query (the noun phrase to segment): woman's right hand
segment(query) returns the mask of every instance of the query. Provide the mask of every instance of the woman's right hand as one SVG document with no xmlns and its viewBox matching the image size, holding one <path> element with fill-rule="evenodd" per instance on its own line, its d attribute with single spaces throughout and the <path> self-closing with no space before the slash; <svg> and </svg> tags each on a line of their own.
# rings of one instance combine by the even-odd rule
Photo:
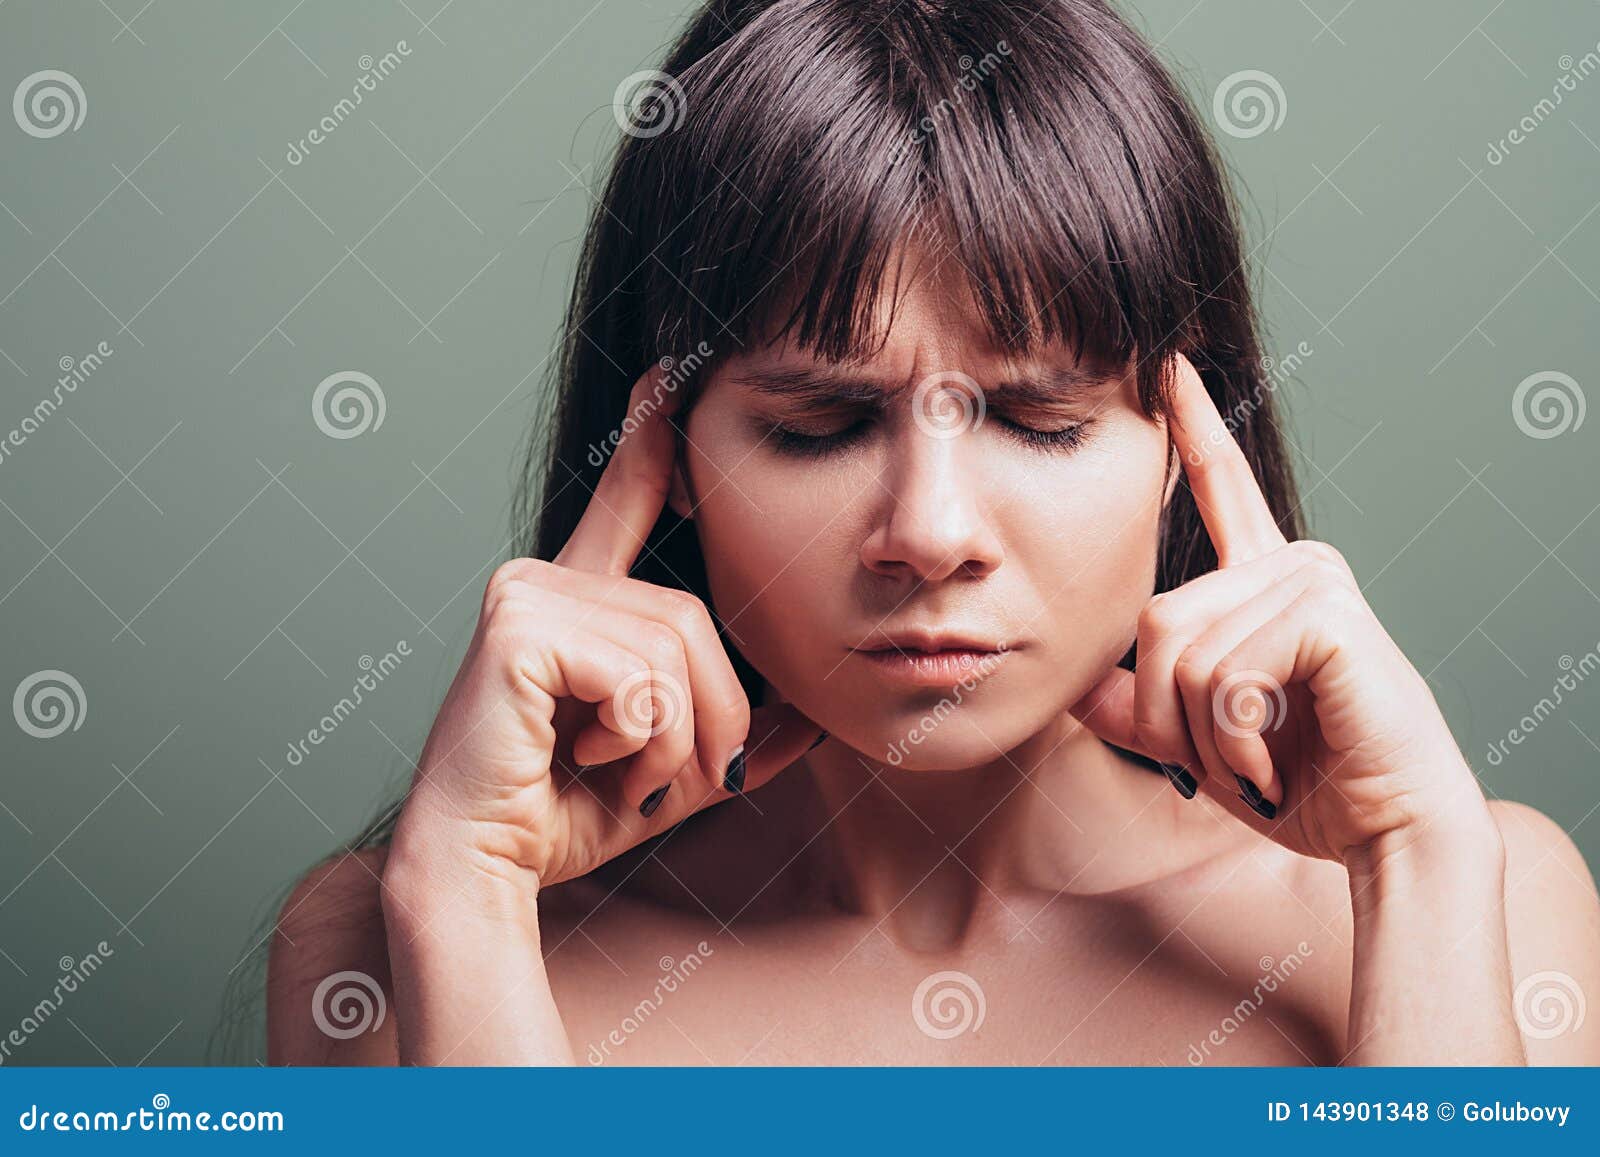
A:
<svg viewBox="0 0 1600 1157">
<path fill-rule="evenodd" d="M 627 577 L 668 496 L 679 437 L 663 407 L 674 402 L 653 368 L 634 385 L 627 411 L 635 423 L 619 443 L 576 530 L 553 563 L 524 558 L 501 565 L 488 583 L 474 637 L 432 728 L 395 835 L 394 849 L 404 860 L 426 859 L 430 874 L 458 875 L 448 864 L 514 878 L 535 888 L 582 876 L 691 813 L 767 782 L 815 743 L 822 731 L 788 704 L 752 710 L 701 599 Z"/>
</svg>

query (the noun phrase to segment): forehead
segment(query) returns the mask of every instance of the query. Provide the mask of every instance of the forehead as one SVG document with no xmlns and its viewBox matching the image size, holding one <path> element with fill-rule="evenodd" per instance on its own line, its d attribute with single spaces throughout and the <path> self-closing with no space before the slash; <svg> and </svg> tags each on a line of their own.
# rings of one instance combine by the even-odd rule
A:
<svg viewBox="0 0 1600 1157">
<path fill-rule="evenodd" d="M 876 381 L 883 390 L 936 372 L 959 371 L 978 377 L 1019 373 L 1073 387 L 1120 376 L 1128 361 L 1108 350 L 1090 348 L 1079 351 L 1065 341 L 1039 341 L 1025 353 L 1002 346 L 976 298 L 973 276 L 949 251 L 930 244 L 907 241 L 896 250 L 876 295 L 855 308 L 861 336 L 857 350 L 837 360 L 802 345 L 782 323 L 796 307 L 795 296 L 786 294 L 774 303 L 766 326 L 758 326 L 746 345 L 723 360 L 729 377 L 752 382 L 796 378 Z"/>
</svg>

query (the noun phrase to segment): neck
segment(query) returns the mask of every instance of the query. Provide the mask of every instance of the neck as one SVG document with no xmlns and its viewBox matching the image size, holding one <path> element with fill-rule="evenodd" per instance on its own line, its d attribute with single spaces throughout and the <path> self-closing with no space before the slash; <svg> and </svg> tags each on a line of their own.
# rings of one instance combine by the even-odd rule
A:
<svg viewBox="0 0 1600 1157">
<path fill-rule="evenodd" d="M 1194 861 L 1199 843 L 1215 843 L 1226 830 L 1201 800 L 1184 801 L 1163 777 L 1124 759 L 1065 712 L 1055 724 L 990 762 L 966 770 L 910 771 L 867 759 L 838 741 L 825 743 L 806 758 L 823 809 L 831 862 L 839 868 L 834 888 L 842 905 L 877 920 L 878 930 L 913 950 L 958 944 L 983 921 L 1021 926 L 1061 895 L 1093 895 L 1135 886 L 1171 874 Z"/>
</svg>

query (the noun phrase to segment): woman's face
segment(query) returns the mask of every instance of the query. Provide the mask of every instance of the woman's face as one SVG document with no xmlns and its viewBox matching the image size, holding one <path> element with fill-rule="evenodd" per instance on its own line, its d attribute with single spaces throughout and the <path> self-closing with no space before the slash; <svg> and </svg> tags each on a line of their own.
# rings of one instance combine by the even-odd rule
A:
<svg viewBox="0 0 1600 1157">
<path fill-rule="evenodd" d="M 829 364 L 783 343 L 721 360 L 687 419 L 684 463 L 690 483 L 673 497 L 680 514 L 692 508 L 716 610 L 744 655 L 783 696 L 840 739 L 869 757 L 914 770 L 966 767 L 991 761 L 1049 725 L 1127 650 L 1153 586 L 1160 510 L 1170 492 L 1165 425 L 1144 416 L 1127 369 L 1075 366 L 1069 352 L 1021 364 L 994 350 L 959 281 L 922 280 L 903 295 L 884 347 L 867 363 Z"/>
</svg>

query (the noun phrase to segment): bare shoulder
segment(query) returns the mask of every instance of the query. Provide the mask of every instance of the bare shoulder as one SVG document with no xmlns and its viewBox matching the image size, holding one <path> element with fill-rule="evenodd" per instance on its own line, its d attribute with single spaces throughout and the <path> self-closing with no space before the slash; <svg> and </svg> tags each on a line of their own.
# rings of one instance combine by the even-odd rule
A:
<svg viewBox="0 0 1600 1157">
<path fill-rule="evenodd" d="M 1589 997 L 1600 998 L 1600 896 L 1587 863 L 1567 832 L 1546 814 L 1528 805 L 1500 799 L 1489 803 L 1506 848 L 1505 908 L 1516 1014 L 1530 1064 L 1600 1064 L 1600 1015 L 1591 1015 L 1586 1007 Z"/>
<path fill-rule="evenodd" d="M 386 849 L 376 848 L 340 854 L 314 867 L 298 882 L 281 909 L 272 933 L 267 984 L 269 1063 L 295 1065 L 395 1065 L 398 1056 L 389 965 L 380 889 Z"/>
<path fill-rule="evenodd" d="M 382 877 L 388 849 L 380 847 L 339 854 L 315 866 L 300 879 L 284 903 L 273 928 L 268 961 L 268 1062 L 275 1065 L 377 1066 L 398 1064 L 398 1027 L 382 899 Z M 585 877 L 553 886 L 540 893 L 540 921 L 548 952 L 567 941 L 600 908 L 621 908 L 610 890 Z"/>
</svg>

